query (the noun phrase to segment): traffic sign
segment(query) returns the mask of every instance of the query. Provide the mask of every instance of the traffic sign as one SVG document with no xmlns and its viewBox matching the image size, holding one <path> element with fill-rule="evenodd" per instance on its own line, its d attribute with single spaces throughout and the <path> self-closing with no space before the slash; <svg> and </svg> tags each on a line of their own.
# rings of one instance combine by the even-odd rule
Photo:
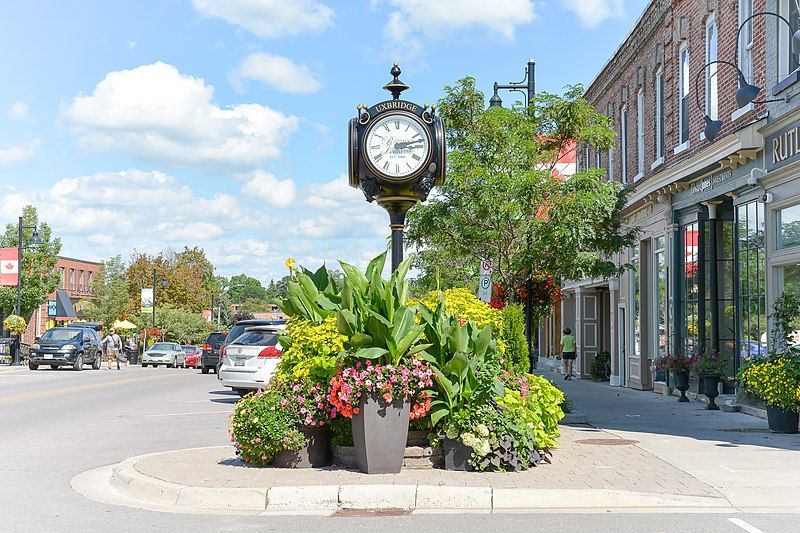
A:
<svg viewBox="0 0 800 533">
<path fill-rule="evenodd" d="M 480 266 L 480 271 L 478 293 L 478 298 L 484 302 L 489 303 L 491 299 L 492 279 L 492 268 L 491 261 L 487 259 L 481 259 Z"/>
</svg>

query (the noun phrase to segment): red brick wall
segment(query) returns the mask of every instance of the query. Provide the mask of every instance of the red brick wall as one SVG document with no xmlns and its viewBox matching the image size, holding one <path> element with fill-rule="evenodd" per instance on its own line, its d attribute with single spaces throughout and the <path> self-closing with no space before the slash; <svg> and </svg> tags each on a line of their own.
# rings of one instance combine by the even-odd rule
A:
<svg viewBox="0 0 800 533">
<path fill-rule="evenodd" d="M 700 76 L 697 94 L 702 110 L 698 109 L 695 100 L 694 79 L 705 63 L 705 38 L 706 22 L 711 12 L 715 14 L 718 36 L 718 59 L 733 62 L 738 25 L 738 0 L 653 0 L 629 36 L 587 90 L 586 97 L 596 110 L 611 117 L 617 134 L 617 145 L 614 150 L 614 179 L 621 180 L 620 111 L 624 103 L 628 105 L 627 135 L 628 141 L 627 159 L 629 180 L 634 178 L 638 168 L 636 98 L 639 86 L 644 87 L 645 111 L 645 172 L 638 184 L 692 156 L 710 144 L 699 137 L 705 126 L 705 76 Z M 732 122 L 731 115 L 736 110 L 735 97 L 738 81 L 736 69 L 718 63 L 718 118 L 725 122 L 717 140 L 738 129 L 765 111 L 764 105 L 756 105 L 752 111 Z M 674 155 L 674 148 L 680 144 L 679 117 L 679 48 L 685 40 L 690 54 L 689 150 Z M 651 171 L 650 167 L 655 159 L 655 74 L 659 64 L 664 66 L 664 164 Z M 765 73 L 765 17 L 756 17 L 754 21 L 753 69 L 756 85 L 764 87 Z M 766 0 L 754 0 L 754 12 L 764 11 Z M 601 153 L 601 167 L 608 168 L 608 158 L 606 153 Z M 592 149 L 589 166 L 594 166 L 595 156 Z M 586 166 L 581 157 L 578 165 Z"/>
</svg>

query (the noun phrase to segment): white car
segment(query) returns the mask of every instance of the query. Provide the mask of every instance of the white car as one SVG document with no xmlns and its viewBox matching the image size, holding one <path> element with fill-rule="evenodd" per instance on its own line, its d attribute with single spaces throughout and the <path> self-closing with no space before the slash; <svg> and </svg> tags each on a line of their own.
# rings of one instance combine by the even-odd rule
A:
<svg viewBox="0 0 800 533">
<path fill-rule="evenodd" d="M 148 350 L 143 353 L 141 363 L 141 367 L 165 365 L 169 368 L 176 367 L 185 367 L 185 353 L 179 343 L 165 342 L 159 342 L 152 345 Z"/>
<path fill-rule="evenodd" d="M 286 329 L 284 325 L 266 325 L 247 328 L 244 333 L 224 348 L 224 354 L 220 354 L 221 362 L 219 376 L 223 386 L 231 388 L 241 396 L 253 391 L 264 388 L 272 377 L 281 358 L 282 348 L 277 337 Z"/>
</svg>

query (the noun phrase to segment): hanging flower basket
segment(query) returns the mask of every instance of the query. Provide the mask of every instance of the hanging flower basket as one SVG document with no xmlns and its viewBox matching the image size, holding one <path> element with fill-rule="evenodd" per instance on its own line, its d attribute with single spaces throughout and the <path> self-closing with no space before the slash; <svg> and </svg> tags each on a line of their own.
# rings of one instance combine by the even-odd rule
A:
<svg viewBox="0 0 800 533">
<path fill-rule="evenodd" d="M 20 316 L 16 315 L 10 315 L 4 320 L 3 325 L 5 329 L 14 335 L 20 335 L 24 333 L 27 329 L 27 325 L 25 319 Z"/>
</svg>

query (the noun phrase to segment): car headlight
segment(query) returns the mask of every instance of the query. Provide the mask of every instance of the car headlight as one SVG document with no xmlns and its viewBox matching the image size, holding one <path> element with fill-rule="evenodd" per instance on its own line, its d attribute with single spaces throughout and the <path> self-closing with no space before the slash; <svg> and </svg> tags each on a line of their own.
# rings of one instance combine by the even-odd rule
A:
<svg viewBox="0 0 800 533">
<path fill-rule="evenodd" d="M 67 344 L 63 346 L 62 346 L 61 350 L 64 351 L 69 351 L 76 350 L 76 346 L 72 344 Z"/>
<path fill-rule="evenodd" d="M 31 349 L 37 350 L 40 349 L 40 345 L 38 344 L 33 344 L 31 347 Z"/>
</svg>

